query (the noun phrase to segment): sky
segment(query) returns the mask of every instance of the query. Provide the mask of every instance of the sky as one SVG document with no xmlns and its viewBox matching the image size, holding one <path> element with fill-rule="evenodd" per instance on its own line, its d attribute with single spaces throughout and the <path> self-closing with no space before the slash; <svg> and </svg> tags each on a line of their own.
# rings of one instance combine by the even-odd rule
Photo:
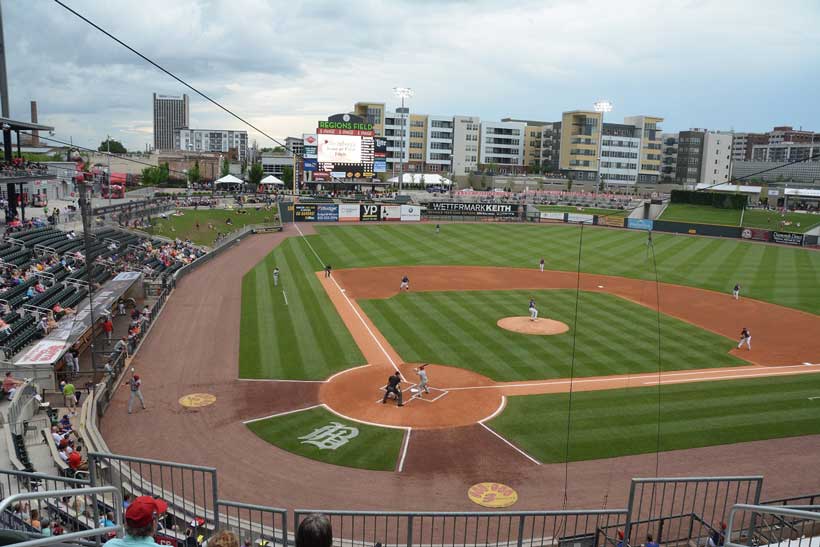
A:
<svg viewBox="0 0 820 547">
<path fill-rule="evenodd" d="M 615 105 L 608 122 L 639 114 L 662 116 L 664 132 L 698 127 L 740 131 L 766 131 L 779 124 L 820 131 L 820 3 L 815 0 L 772 1 L 744 0 L 542 0 L 538 1 L 442 0 L 172 0 L 63 0 L 66 4 L 274 137 L 299 136 L 332 114 L 351 111 L 356 100 L 384 102 L 391 108 L 398 104 L 391 90 L 397 86 L 412 88 L 411 113 L 478 116 L 485 121 L 506 117 L 550 121 L 559 120 L 563 110 L 589 109 L 594 101 L 605 98 Z M 152 93 L 190 95 L 190 127 L 214 129 L 246 129 L 260 147 L 276 145 L 137 57 L 51 0 L 2 0 L 12 118 L 29 120 L 29 100 L 37 100 L 41 123 L 56 126 L 55 137 L 96 148 L 108 133 L 131 149 L 143 150 L 152 140 Z"/>
</svg>

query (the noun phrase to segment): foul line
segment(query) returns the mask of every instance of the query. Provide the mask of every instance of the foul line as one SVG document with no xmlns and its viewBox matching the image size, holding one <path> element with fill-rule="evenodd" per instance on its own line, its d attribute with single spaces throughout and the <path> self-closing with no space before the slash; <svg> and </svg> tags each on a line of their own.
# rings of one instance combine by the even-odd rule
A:
<svg viewBox="0 0 820 547">
<path fill-rule="evenodd" d="M 699 382 L 706 380 L 742 379 L 747 378 L 755 378 L 802 374 L 813 373 L 820 373 L 820 370 L 814 369 L 811 371 L 788 371 L 777 373 L 746 375 L 733 375 L 704 378 L 699 378 L 661 381 L 658 383 L 665 384 Z M 653 384 L 656 382 L 644 382 L 644 384 Z"/>
<path fill-rule="evenodd" d="M 357 309 L 333 276 L 331 274 L 330 278 L 336 286 L 340 293 L 350 306 L 353 311 L 379 348 L 387 358 L 390 363 L 397 372 L 400 372 L 399 368 L 363 318 Z M 324 264 L 321 258 L 304 235 L 298 225 L 294 223 L 295 226 L 300 235 L 316 257 L 320 264 L 324 266 Z"/>
<path fill-rule="evenodd" d="M 404 466 L 405 460 L 409 444 L 409 440 L 411 435 L 412 429 L 408 428 L 405 433 L 403 445 L 401 455 L 399 462 L 397 471 L 402 473 Z"/>
<path fill-rule="evenodd" d="M 285 305 L 287 306 L 288 304 L 287 295 L 286 297 L 286 293 L 283 289 L 282 293 L 284 298 Z"/>
<path fill-rule="evenodd" d="M 274 414 L 267 416 L 252 419 L 241 422 L 246 425 L 254 422 L 261 421 L 278 417 L 282 416 L 296 413 L 313 409 L 324 405 L 319 404 L 308 407 L 292 410 Z"/>
<path fill-rule="evenodd" d="M 529 460 L 537 465 L 541 465 L 541 462 L 532 457 L 496 432 L 481 421 L 479 424 L 503 442 L 515 450 Z"/>
<path fill-rule="evenodd" d="M 301 380 L 279 379 L 270 379 L 248 378 L 237 378 L 237 381 L 248 382 L 267 382 L 290 383 L 324 383 L 324 380 Z"/>
</svg>

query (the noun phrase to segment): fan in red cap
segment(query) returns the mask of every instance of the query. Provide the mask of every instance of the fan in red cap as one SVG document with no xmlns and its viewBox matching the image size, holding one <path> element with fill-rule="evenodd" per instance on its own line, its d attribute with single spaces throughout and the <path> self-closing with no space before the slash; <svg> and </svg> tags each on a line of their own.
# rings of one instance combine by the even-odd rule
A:
<svg viewBox="0 0 820 547">
<path fill-rule="evenodd" d="M 125 537 L 112 539 L 105 543 L 111 547 L 133 547 L 137 545 L 143 547 L 156 544 L 153 539 L 158 527 L 158 518 L 167 511 L 167 504 L 163 500 L 147 496 L 140 496 L 133 500 L 125 512 Z"/>
</svg>

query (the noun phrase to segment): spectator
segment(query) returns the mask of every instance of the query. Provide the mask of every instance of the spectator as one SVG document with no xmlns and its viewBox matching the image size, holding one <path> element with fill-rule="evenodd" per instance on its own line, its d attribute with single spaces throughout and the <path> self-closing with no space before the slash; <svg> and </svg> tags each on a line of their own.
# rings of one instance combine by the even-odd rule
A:
<svg viewBox="0 0 820 547">
<path fill-rule="evenodd" d="M 130 505 L 132 501 L 132 495 L 129 493 L 124 493 L 123 496 L 122 507 L 123 505 L 123 511 L 126 511 Z"/>
<path fill-rule="evenodd" d="M 75 417 L 76 413 L 75 411 L 77 400 L 75 396 L 76 392 L 76 388 L 73 383 L 67 382 L 63 389 L 63 394 L 65 399 L 66 407 L 70 410 L 70 414 Z"/>
<path fill-rule="evenodd" d="M 216 533 L 209 538 L 207 542 L 207 547 L 239 547 L 239 542 L 237 537 L 233 532 L 223 530 Z M 187 538 L 186 540 L 186 547 L 187 547 Z"/>
<path fill-rule="evenodd" d="M 113 351 L 114 353 L 121 352 L 125 352 L 126 356 L 128 355 L 128 341 L 127 337 L 122 337 L 115 345 Z"/>
<path fill-rule="evenodd" d="M 2 387 L 2 391 L 7 395 L 9 399 L 12 399 L 18 387 L 24 383 L 24 381 L 17 379 L 13 377 L 11 371 L 6 372 Z"/>
<path fill-rule="evenodd" d="M 11 334 L 12 330 L 12 327 L 2 319 L 0 317 L 0 334 L 7 335 Z"/>
<path fill-rule="evenodd" d="M 108 511 L 100 518 L 99 522 L 100 526 L 105 527 L 111 527 L 116 526 L 114 519 L 114 515 L 112 511 Z"/>
<path fill-rule="evenodd" d="M 164 501 L 147 496 L 139 496 L 131 503 L 125 513 L 125 537 L 112 539 L 105 543 L 110 547 L 144 547 L 157 545 L 153 538 L 158 528 L 158 518 L 167 511 L 167 505 Z"/>
<path fill-rule="evenodd" d="M 85 459 L 84 461 L 78 450 L 73 450 L 68 456 L 66 461 L 71 469 L 74 471 L 88 471 L 88 463 Z"/>
<path fill-rule="evenodd" d="M 707 541 L 707 547 L 723 547 L 725 540 L 725 531 L 727 527 L 726 522 L 720 522 L 720 530 L 713 530 L 709 537 Z"/>
<path fill-rule="evenodd" d="M 39 531 L 42 527 L 41 522 L 39 516 L 39 511 L 36 509 L 32 509 L 30 513 L 30 523 L 32 527 Z"/>
<path fill-rule="evenodd" d="M 332 547 L 332 529 L 331 524 L 327 516 L 320 514 L 310 514 L 300 524 L 296 533 L 295 540 L 296 547 Z"/>
<path fill-rule="evenodd" d="M 659 543 L 655 542 L 652 534 L 647 534 L 646 539 L 645 547 L 659 547 Z"/>
<path fill-rule="evenodd" d="M 41 316 L 37 326 L 38 329 L 42 331 L 44 335 L 48 335 L 48 319 L 46 315 L 45 314 Z"/>
<path fill-rule="evenodd" d="M 29 503 L 25 502 L 26 503 L 17 503 L 13 508 L 12 512 L 13 516 L 25 522 L 30 522 Z"/>
<path fill-rule="evenodd" d="M 45 537 L 50 537 L 52 534 L 51 526 L 51 522 L 47 519 L 43 519 L 41 522 L 41 528 L 40 533 Z"/>
</svg>

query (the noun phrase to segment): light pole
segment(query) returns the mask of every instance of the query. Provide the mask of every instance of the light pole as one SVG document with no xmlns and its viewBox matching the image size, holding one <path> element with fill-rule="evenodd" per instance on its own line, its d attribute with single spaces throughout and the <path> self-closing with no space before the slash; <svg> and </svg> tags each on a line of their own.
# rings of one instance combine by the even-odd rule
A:
<svg viewBox="0 0 820 547">
<path fill-rule="evenodd" d="M 405 108 L 405 99 L 408 99 L 412 97 L 414 93 L 411 88 L 399 87 L 394 87 L 393 92 L 395 96 L 401 99 L 401 107 L 400 111 L 402 118 L 401 132 L 400 163 L 399 186 L 399 193 L 401 195 L 403 179 L 403 166 L 405 151 L 405 143 L 407 127 L 407 111 Z"/>
<path fill-rule="evenodd" d="M 597 177 L 595 191 L 596 195 L 602 182 L 601 168 L 602 158 L 604 123 L 604 117 L 605 113 L 612 111 L 613 107 L 612 103 L 607 100 L 599 100 L 592 105 L 595 112 L 599 112 L 601 115 L 601 123 L 599 141 L 600 141 L 598 154 L 597 169 Z"/>
<path fill-rule="evenodd" d="M 112 193 L 111 174 L 112 176 L 111 170 L 110 139 L 110 135 L 107 135 L 107 152 L 108 174 L 108 186 L 109 202 L 110 206 L 112 202 Z"/>
</svg>

